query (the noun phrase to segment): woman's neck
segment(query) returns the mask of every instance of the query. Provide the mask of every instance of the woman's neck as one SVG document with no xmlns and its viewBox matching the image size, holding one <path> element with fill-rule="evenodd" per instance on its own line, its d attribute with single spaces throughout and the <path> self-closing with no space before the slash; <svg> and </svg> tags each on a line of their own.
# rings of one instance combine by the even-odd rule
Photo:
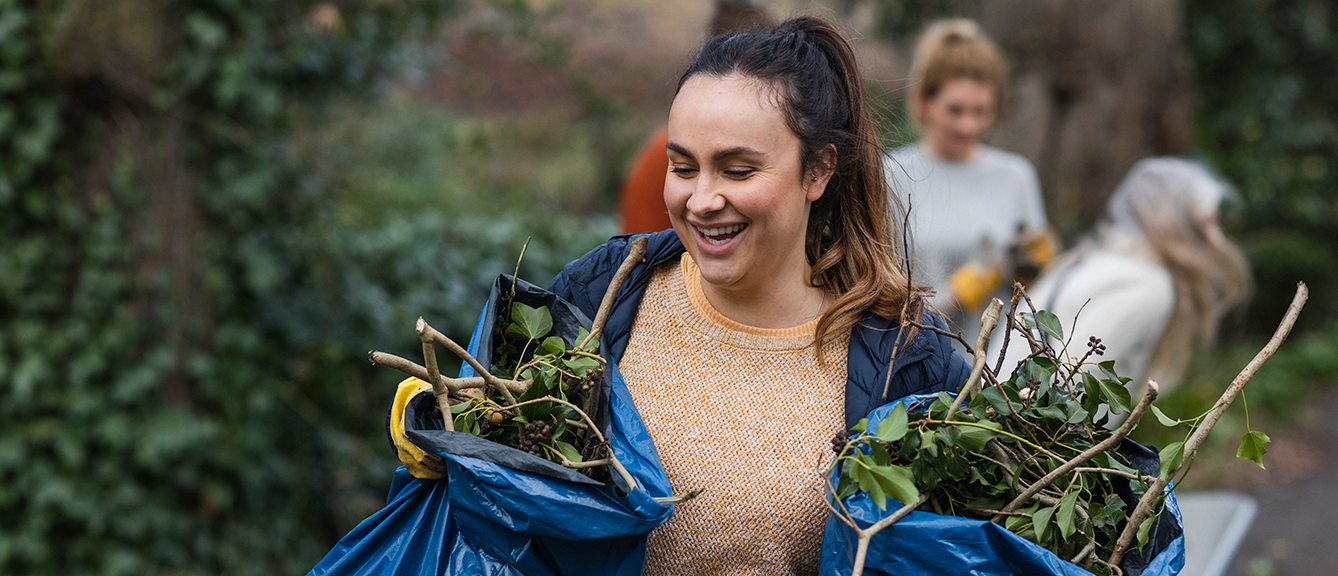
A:
<svg viewBox="0 0 1338 576">
<path fill-rule="evenodd" d="M 790 281 L 773 281 L 764 286 L 749 288 L 725 288 L 708 283 L 694 269 L 707 300 L 717 312 L 729 319 L 747 326 L 766 329 L 786 329 L 805 324 L 820 316 L 822 311 L 829 307 L 832 301 L 821 288 L 810 285 L 808 281 L 808 269 L 801 274 L 781 275 Z"/>
</svg>

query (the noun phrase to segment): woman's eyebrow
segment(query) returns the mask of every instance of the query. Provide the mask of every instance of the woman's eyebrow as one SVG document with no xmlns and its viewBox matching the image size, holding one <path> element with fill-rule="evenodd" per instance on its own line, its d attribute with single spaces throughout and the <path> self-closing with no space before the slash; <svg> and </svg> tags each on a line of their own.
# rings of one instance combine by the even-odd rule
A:
<svg viewBox="0 0 1338 576">
<path fill-rule="evenodd" d="M 712 161 L 718 161 L 722 159 L 734 156 L 755 156 L 760 157 L 766 155 L 758 150 L 744 146 L 737 146 L 715 152 L 712 156 Z M 696 159 L 687 149 L 676 143 L 671 141 L 666 144 L 666 150 L 673 152 L 691 159 Z"/>
</svg>

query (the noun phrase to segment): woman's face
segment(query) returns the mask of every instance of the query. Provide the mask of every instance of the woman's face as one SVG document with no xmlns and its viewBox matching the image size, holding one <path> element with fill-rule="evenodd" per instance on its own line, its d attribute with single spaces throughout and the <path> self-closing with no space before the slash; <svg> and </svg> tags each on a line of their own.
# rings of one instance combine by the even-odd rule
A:
<svg viewBox="0 0 1338 576">
<path fill-rule="evenodd" d="M 670 163 L 664 189 L 666 207 L 676 232 L 699 267 L 707 288 L 727 291 L 737 298 L 750 298 L 784 281 L 808 283 L 809 266 L 803 250 L 810 204 L 822 196 L 830 172 L 802 170 L 799 139 L 788 127 L 779 107 L 779 96 L 768 86 L 753 79 L 735 75 L 720 77 L 697 75 L 688 79 L 679 91 L 669 112 L 667 149 Z"/>
<path fill-rule="evenodd" d="M 972 159 L 978 151 L 984 134 L 992 125 L 995 119 L 996 96 L 994 86 L 971 78 L 962 77 L 950 80 L 943 84 L 935 96 L 922 103 L 923 140 L 932 154 L 941 158 L 960 161 Z"/>
</svg>

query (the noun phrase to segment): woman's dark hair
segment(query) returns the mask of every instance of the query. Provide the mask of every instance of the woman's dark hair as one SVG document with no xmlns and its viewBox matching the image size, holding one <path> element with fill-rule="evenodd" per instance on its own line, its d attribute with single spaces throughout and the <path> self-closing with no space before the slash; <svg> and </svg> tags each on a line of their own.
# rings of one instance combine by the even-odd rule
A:
<svg viewBox="0 0 1338 576">
<path fill-rule="evenodd" d="M 679 81 L 678 88 L 695 75 L 722 77 L 733 75 L 756 79 L 774 88 L 789 129 L 798 137 L 804 170 L 819 167 L 834 170 L 825 192 L 811 207 L 806 234 L 806 254 L 812 269 L 811 283 L 835 292 L 837 299 L 818 322 L 815 343 L 848 331 L 868 312 L 890 319 L 918 320 L 923 301 L 922 289 L 911 286 L 895 245 L 888 184 L 883 171 L 883 155 L 865 98 L 861 76 L 851 46 L 829 22 L 811 15 L 784 20 L 775 30 L 725 33 L 707 40 Z M 827 165 L 821 152 L 831 146 L 835 151 L 836 166 Z"/>
</svg>

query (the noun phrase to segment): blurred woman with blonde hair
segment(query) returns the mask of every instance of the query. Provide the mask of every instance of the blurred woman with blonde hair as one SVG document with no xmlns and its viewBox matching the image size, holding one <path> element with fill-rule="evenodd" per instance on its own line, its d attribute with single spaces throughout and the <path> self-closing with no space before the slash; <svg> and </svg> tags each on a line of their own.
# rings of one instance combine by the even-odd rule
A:
<svg viewBox="0 0 1338 576">
<path fill-rule="evenodd" d="M 1082 347 L 1085 338 L 1099 338 L 1106 351 L 1101 360 L 1115 360 L 1115 370 L 1140 386 L 1149 378 L 1157 381 L 1164 392 L 1181 380 L 1193 343 L 1207 344 L 1214 339 L 1220 321 L 1229 310 L 1245 302 L 1252 289 L 1250 270 L 1240 250 L 1224 236 L 1218 224 L 1218 206 L 1232 188 L 1197 163 L 1175 158 L 1147 158 L 1136 163 L 1109 199 L 1104 219 L 1093 238 L 1063 254 L 1040 277 L 1029 294 L 1036 307 L 1056 313 L 1066 330 L 1073 325 L 1071 347 Z M 1028 353 L 1026 344 L 1011 343 L 1003 366 L 1009 370 Z"/>
<path fill-rule="evenodd" d="M 998 116 L 1006 92 L 1007 64 L 1000 49 L 972 20 L 958 19 L 937 22 L 924 31 L 914 53 L 907 109 L 920 134 L 920 141 L 891 152 L 886 164 L 888 178 L 907 211 L 910 235 L 914 242 L 914 279 L 936 289 L 934 303 L 973 338 L 982 304 L 1017 278 L 1033 277 L 1054 253 L 1035 169 L 1024 157 L 986 145 L 983 138 Z"/>
</svg>

